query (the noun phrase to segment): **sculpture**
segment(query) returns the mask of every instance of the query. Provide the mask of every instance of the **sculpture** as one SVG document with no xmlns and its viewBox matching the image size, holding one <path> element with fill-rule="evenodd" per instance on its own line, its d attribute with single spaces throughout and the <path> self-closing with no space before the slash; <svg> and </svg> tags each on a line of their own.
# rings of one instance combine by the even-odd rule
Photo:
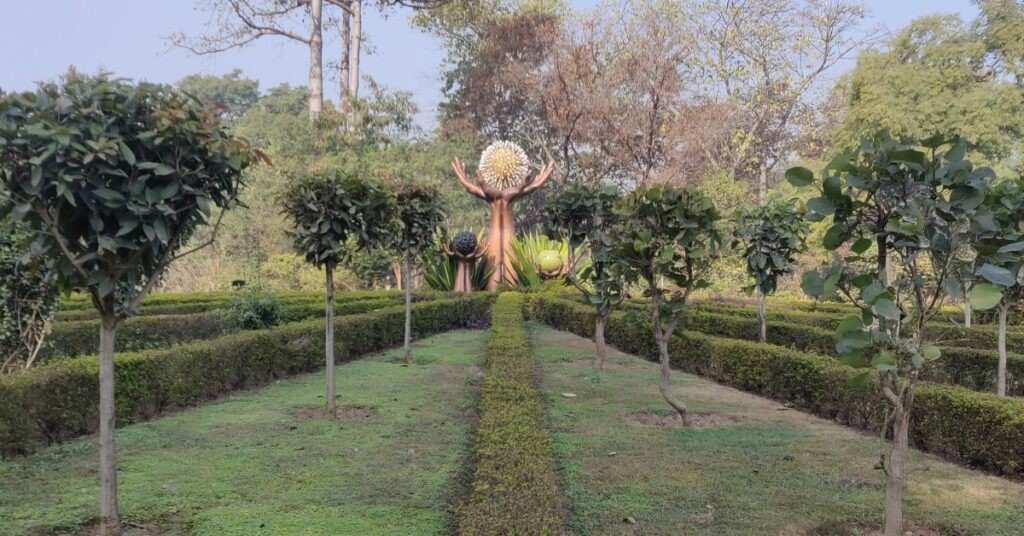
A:
<svg viewBox="0 0 1024 536">
<path fill-rule="evenodd" d="M 477 244 L 476 235 L 466 230 L 456 235 L 452 242 L 443 246 L 443 251 L 456 259 L 456 275 L 454 291 L 460 293 L 467 293 L 474 291 L 471 275 L 473 264 L 486 252 L 486 241 Z"/>
<path fill-rule="evenodd" d="M 463 163 L 456 158 L 451 164 L 461 185 L 471 194 L 489 203 L 491 211 L 486 251 L 493 270 L 487 285 L 488 290 L 495 290 L 501 283 L 516 284 L 516 276 L 511 264 L 511 244 L 515 234 L 512 206 L 515 201 L 537 190 L 550 178 L 555 166 L 553 160 L 543 167 L 531 180 L 526 180 L 529 174 L 529 161 L 522 149 L 511 142 L 499 141 L 484 149 L 476 176 L 471 180 L 467 175 Z"/>
</svg>

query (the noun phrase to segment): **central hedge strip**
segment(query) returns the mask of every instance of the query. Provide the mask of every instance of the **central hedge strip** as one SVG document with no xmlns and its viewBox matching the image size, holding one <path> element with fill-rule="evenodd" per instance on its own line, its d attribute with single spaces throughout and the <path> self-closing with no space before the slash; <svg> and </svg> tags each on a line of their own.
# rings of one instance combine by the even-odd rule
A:
<svg viewBox="0 0 1024 536">
<path fill-rule="evenodd" d="M 746 391 L 789 402 L 800 408 L 854 427 L 879 431 L 887 405 L 876 388 L 856 388 L 849 381 L 860 372 L 830 357 L 811 354 L 773 345 L 686 332 L 673 338 L 670 348 L 672 364 L 676 367 Z M 911 425 L 911 440 L 917 448 L 996 473 L 1024 477 L 1024 401 L 971 391 L 957 386 L 922 383 L 917 389 Z M 531 310 L 534 318 L 557 328 L 591 338 L 594 326 L 594 308 L 571 301 L 539 295 L 533 298 Z M 617 312 L 609 319 L 606 341 L 624 351 L 652 359 L 657 355 L 650 332 L 642 322 Z"/>
<path fill-rule="evenodd" d="M 517 293 L 505 293 L 500 295 L 493 309 L 491 334 L 488 344 L 485 376 L 481 390 L 479 425 L 475 439 L 473 456 L 474 468 L 469 496 L 457 508 L 457 533 L 465 535 L 553 535 L 562 533 L 560 498 L 551 442 L 546 432 L 540 394 L 534 384 L 536 362 L 530 348 L 523 318 L 524 297 Z"/>
<path fill-rule="evenodd" d="M 320 319 L 294 323 L 273 329 L 238 333 L 211 340 L 181 345 L 171 349 L 119 354 L 115 357 L 115 390 L 118 426 L 148 419 L 169 410 L 215 398 L 234 390 L 259 386 L 281 377 L 317 370 L 323 366 L 324 344 L 324 321 Z M 0 453 L 7 455 L 28 453 L 38 447 L 94 432 L 98 424 L 98 366 L 95 358 L 82 356 L 0 379 Z M 404 306 L 396 306 L 369 313 L 339 317 L 336 322 L 337 359 L 339 363 L 400 343 L 404 333 Z M 414 305 L 413 332 L 417 337 L 485 323 L 494 295 L 481 293 L 459 299 L 439 300 Z"/>
</svg>

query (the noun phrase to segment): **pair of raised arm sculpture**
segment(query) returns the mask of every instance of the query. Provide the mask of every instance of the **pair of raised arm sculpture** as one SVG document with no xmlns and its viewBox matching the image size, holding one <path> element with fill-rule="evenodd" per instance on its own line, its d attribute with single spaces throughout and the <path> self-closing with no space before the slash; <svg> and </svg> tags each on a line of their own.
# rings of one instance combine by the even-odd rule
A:
<svg viewBox="0 0 1024 536">
<path fill-rule="evenodd" d="M 485 252 L 493 271 L 488 281 L 487 290 L 495 290 L 501 283 L 516 284 L 516 275 L 511 263 L 512 253 L 512 241 L 515 236 L 515 226 L 512 205 L 519 199 L 539 189 L 551 176 L 554 169 L 554 162 L 550 162 L 541 168 L 530 180 L 529 161 L 523 150 L 513 143 L 499 141 L 491 145 L 482 153 L 479 167 L 475 176 L 469 177 L 462 162 L 455 158 L 451 165 L 461 185 L 471 194 L 487 202 L 490 206 L 490 222 L 488 234 L 484 244 L 477 248 L 475 255 L 455 255 L 459 261 L 458 284 L 465 277 L 464 285 L 457 285 L 456 290 L 468 291 L 469 278 L 468 267 L 469 261 L 479 257 L 481 252 Z"/>
</svg>

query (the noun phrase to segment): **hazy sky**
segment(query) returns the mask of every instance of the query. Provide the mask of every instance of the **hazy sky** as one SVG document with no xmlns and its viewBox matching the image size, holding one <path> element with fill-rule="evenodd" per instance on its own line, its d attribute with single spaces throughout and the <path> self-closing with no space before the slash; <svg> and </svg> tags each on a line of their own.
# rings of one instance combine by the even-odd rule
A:
<svg viewBox="0 0 1024 536">
<path fill-rule="evenodd" d="M 305 84 L 307 69 L 307 54 L 300 44 L 281 38 L 265 38 L 243 49 L 212 56 L 199 57 L 167 45 L 166 36 L 176 31 L 197 32 L 207 23 L 205 14 L 195 10 L 195 0 L 51 0 L 44 2 L 0 0 L 0 88 L 8 91 L 30 89 L 37 81 L 53 79 L 72 64 L 88 73 L 103 68 L 124 77 L 160 82 L 173 82 L 190 73 L 221 74 L 240 67 L 248 76 L 259 80 L 262 90 L 281 83 Z M 371 9 L 364 24 L 373 50 L 363 61 L 365 72 L 389 87 L 413 92 L 421 111 L 420 122 L 429 125 L 441 96 L 439 69 L 442 53 L 437 40 L 408 27 L 408 10 L 399 9 L 386 18 Z M 875 21 L 892 30 L 898 29 L 917 16 L 939 12 L 959 12 L 966 18 L 974 17 L 975 10 L 970 0 L 866 0 Z M 325 93 L 330 98 L 336 98 L 337 82 L 327 79 Z M 594 0 L 571 0 L 575 6 L 593 5 Z"/>
</svg>

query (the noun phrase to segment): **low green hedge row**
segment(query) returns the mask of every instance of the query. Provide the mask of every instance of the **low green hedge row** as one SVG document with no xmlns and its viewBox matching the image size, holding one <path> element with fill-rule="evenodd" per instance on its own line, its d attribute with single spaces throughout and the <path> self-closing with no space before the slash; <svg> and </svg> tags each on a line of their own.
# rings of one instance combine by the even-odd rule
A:
<svg viewBox="0 0 1024 536">
<path fill-rule="evenodd" d="M 208 339 L 224 335 L 227 331 L 221 314 L 217 311 L 199 313 L 133 317 L 123 322 L 116 334 L 116 346 L 119 351 L 136 351 L 159 348 L 196 340 Z M 48 339 L 48 345 L 40 355 L 40 363 L 56 359 L 95 354 L 98 348 L 99 334 L 99 322 L 94 319 L 81 321 L 57 323 Z M 398 304 L 398 300 L 387 297 L 342 302 L 335 306 L 336 316 L 363 313 Z M 281 325 L 323 315 L 325 306 L 321 303 L 288 304 L 281 308 Z"/>
<path fill-rule="evenodd" d="M 743 390 L 791 403 L 800 408 L 854 427 L 878 431 L 887 406 L 875 387 L 855 387 L 849 381 L 858 371 L 831 358 L 772 345 L 687 332 L 674 338 L 670 347 L 672 363 L 679 368 Z M 1024 476 L 1024 401 L 997 397 L 956 386 L 921 383 L 917 389 L 911 425 L 911 440 L 916 447 L 957 461 L 1005 475 Z M 591 338 L 594 325 L 594 309 L 575 302 L 536 295 L 530 305 L 533 318 L 558 328 Z M 655 359 L 657 354 L 650 331 L 639 318 L 617 313 L 611 317 L 606 334 L 608 342 L 624 351 Z"/>
<path fill-rule="evenodd" d="M 224 291 L 220 292 L 164 293 L 151 294 L 143 300 L 142 307 L 216 302 L 228 302 L 242 291 Z M 402 296 L 402 290 L 361 290 L 341 292 L 337 294 L 336 301 Z M 61 301 L 60 311 L 69 311 L 87 309 L 93 309 L 89 296 L 79 293 L 75 293 Z M 282 291 L 271 293 L 276 297 L 283 300 L 323 299 L 323 293 L 319 291 L 315 292 L 305 291 Z"/>
<path fill-rule="evenodd" d="M 211 340 L 177 346 L 173 349 L 119 354 L 115 357 L 115 389 L 118 426 L 148 419 L 172 409 L 187 406 L 218 397 L 235 390 L 263 385 L 277 378 L 317 370 L 323 366 L 324 320 L 313 319 L 272 329 L 238 333 Z M 0 379 L 0 453 L 11 455 L 27 453 L 38 447 L 95 432 L 98 425 L 98 363 L 92 356 L 68 360 Z M 400 343 L 404 333 L 404 306 L 395 306 L 373 312 L 339 317 L 336 322 L 336 359 L 342 362 Z M 494 295 L 481 293 L 464 298 L 432 301 L 414 305 L 413 332 L 419 337 L 457 328 L 477 326 L 487 321 Z"/>
<path fill-rule="evenodd" d="M 924 371 L 923 378 L 928 381 L 958 385 L 971 389 L 989 392 L 995 391 L 998 362 L 998 353 L 983 346 L 980 350 L 975 346 L 959 346 L 961 339 L 940 338 L 942 356 Z M 832 356 L 836 356 L 834 330 L 817 326 L 828 325 L 822 319 L 831 318 L 810 313 L 779 312 L 773 313 L 769 311 L 769 318 L 782 318 L 786 321 L 769 320 L 766 331 L 767 341 L 772 344 L 788 347 L 801 351 Z M 755 311 L 738 308 L 727 313 L 711 311 L 728 309 L 713 309 L 700 305 L 688 315 L 687 329 L 713 336 L 757 341 L 759 329 Z M 1024 396 L 1024 355 L 1010 353 L 1007 363 L 1007 393 L 1012 396 Z M 631 301 L 628 308 L 633 313 L 641 316 L 646 315 L 646 304 Z M 934 333 L 954 329 L 961 332 L 968 331 L 950 326 L 932 327 Z"/>
<path fill-rule="evenodd" d="M 545 429 L 541 396 L 534 384 L 536 362 L 530 348 L 523 320 L 524 295 L 517 293 L 504 293 L 499 296 L 492 313 L 492 325 L 479 408 L 479 423 L 474 443 L 471 488 L 465 501 L 457 506 L 457 533 L 464 535 L 555 535 L 562 533 L 560 499 L 551 443 Z"/>
</svg>

